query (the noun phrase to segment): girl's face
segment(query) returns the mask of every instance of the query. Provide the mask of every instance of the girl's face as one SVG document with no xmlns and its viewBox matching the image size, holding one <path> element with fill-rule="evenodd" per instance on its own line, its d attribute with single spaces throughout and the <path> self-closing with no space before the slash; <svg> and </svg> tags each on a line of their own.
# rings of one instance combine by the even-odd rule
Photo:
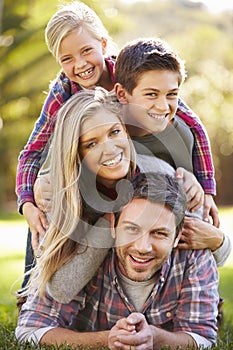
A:
<svg viewBox="0 0 233 350">
<path fill-rule="evenodd" d="M 97 174 L 96 178 L 98 182 L 103 184 L 108 187 L 114 187 L 117 181 L 125 177 L 129 171 L 130 165 L 130 157 L 131 151 L 128 136 L 121 122 L 116 115 L 103 109 L 97 112 L 93 117 L 88 118 L 82 123 L 81 132 L 81 136 L 79 140 L 79 146 L 80 156 L 87 166 L 93 173 Z"/>
<path fill-rule="evenodd" d="M 84 29 L 83 28 L 79 28 L 66 36 L 61 42 L 59 49 L 59 61 L 65 73 L 69 79 L 77 83 L 86 88 L 92 87 L 99 83 L 107 73 L 107 68 L 105 64 L 104 57 L 106 50 L 107 43 L 105 39 L 103 39 L 100 41 L 95 38 Z"/>
</svg>

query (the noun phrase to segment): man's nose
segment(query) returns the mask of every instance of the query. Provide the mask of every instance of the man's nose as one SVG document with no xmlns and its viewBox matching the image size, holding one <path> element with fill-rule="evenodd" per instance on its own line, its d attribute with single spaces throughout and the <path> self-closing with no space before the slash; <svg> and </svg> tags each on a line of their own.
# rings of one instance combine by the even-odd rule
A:
<svg viewBox="0 0 233 350">
<path fill-rule="evenodd" d="M 134 244 L 134 248 L 139 252 L 144 254 L 152 251 L 152 247 L 150 235 L 148 233 L 144 233 L 136 240 L 135 240 Z"/>
</svg>

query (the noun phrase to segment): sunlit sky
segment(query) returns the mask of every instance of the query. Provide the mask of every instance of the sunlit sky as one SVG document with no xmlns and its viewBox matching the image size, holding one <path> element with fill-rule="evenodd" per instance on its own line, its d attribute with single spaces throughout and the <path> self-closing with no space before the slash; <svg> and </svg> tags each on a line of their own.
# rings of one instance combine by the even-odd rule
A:
<svg viewBox="0 0 233 350">
<path fill-rule="evenodd" d="M 233 1 L 231 0 L 191 0 L 189 1 L 198 2 L 202 2 L 208 7 L 211 12 L 217 12 L 227 10 L 233 10 Z M 139 0 L 123 0 L 125 2 L 132 3 Z M 151 1 L 149 0 L 140 0 L 141 1 Z"/>
</svg>

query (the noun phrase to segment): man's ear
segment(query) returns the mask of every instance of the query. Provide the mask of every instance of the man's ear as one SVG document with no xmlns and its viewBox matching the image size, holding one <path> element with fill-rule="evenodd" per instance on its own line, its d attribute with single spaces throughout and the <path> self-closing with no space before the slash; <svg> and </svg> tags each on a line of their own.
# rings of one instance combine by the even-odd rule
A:
<svg viewBox="0 0 233 350">
<path fill-rule="evenodd" d="M 181 229 L 180 231 L 175 239 L 174 243 L 173 248 L 176 248 L 178 244 L 182 234 L 182 233 Z"/>
<path fill-rule="evenodd" d="M 128 102 L 126 89 L 119 83 L 116 83 L 114 87 L 115 92 L 118 99 L 120 103 L 125 104 L 129 103 Z"/>
</svg>

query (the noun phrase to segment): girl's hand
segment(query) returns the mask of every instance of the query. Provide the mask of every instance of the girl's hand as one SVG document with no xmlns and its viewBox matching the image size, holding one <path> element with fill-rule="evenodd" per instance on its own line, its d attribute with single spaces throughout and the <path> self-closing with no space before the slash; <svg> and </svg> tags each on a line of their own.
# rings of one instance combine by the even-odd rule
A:
<svg viewBox="0 0 233 350">
<path fill-rule="evenodd" d="M 209 222 L 209 216 L 210 218 L 211 216 L 213 225 L 219 228 L 220 224 L 220 222 L 218 214 L 218 209 L 215 203 L 212 195 L 209 195 L 205 194 L 204 197 L 204 209 L 203 220 Z"/>
<path fill-rule="evenodd" d="M 184 190 L 186 194 L 188 204 L 188 208 L 190 212 L 194 212 L 203 206 L 204 202 L 204 192 L 200 184 L 194 175 L 183 168 L 179 167 L 176 171 L 176 179 L 182 181 L 182 185 Z"/>
<path fill-rule="evenodd" d="M 183 249 L 203 249 L 208 248 L 214 251 L 219 248 L 222 244 L 224 239 L 224 235 L 222 231 L 209 223 L 199 219 L 190 217 L 185 217 L 184 224 L 181 233 L 182 233 L 179 244 L 178 243 L 178 248 Z"/>
<path fill-rule="evenodd" d="M 50 211 L 51 209 L 51 201 L 52 195 L 50 179 L 49 174 L 48 174 L 38 177 L 35 182 L 33 189 L 35 201 L 38 208 L 42 211 L 46 213 Z"/>
<path fill-rule="evenodd" d="M 23 214 L 25 217 L 28 223 L 32 236 L 32 247 L 35 253 L 38 249 L 39 245 L 39 236 L 43 237 L 45 235 L 47 227 L 47 222 L 46 215 L 38 208 L 32 203 L 31 202 L 28 202 L 24 203 L 22 208 Z"/>
</svg>

